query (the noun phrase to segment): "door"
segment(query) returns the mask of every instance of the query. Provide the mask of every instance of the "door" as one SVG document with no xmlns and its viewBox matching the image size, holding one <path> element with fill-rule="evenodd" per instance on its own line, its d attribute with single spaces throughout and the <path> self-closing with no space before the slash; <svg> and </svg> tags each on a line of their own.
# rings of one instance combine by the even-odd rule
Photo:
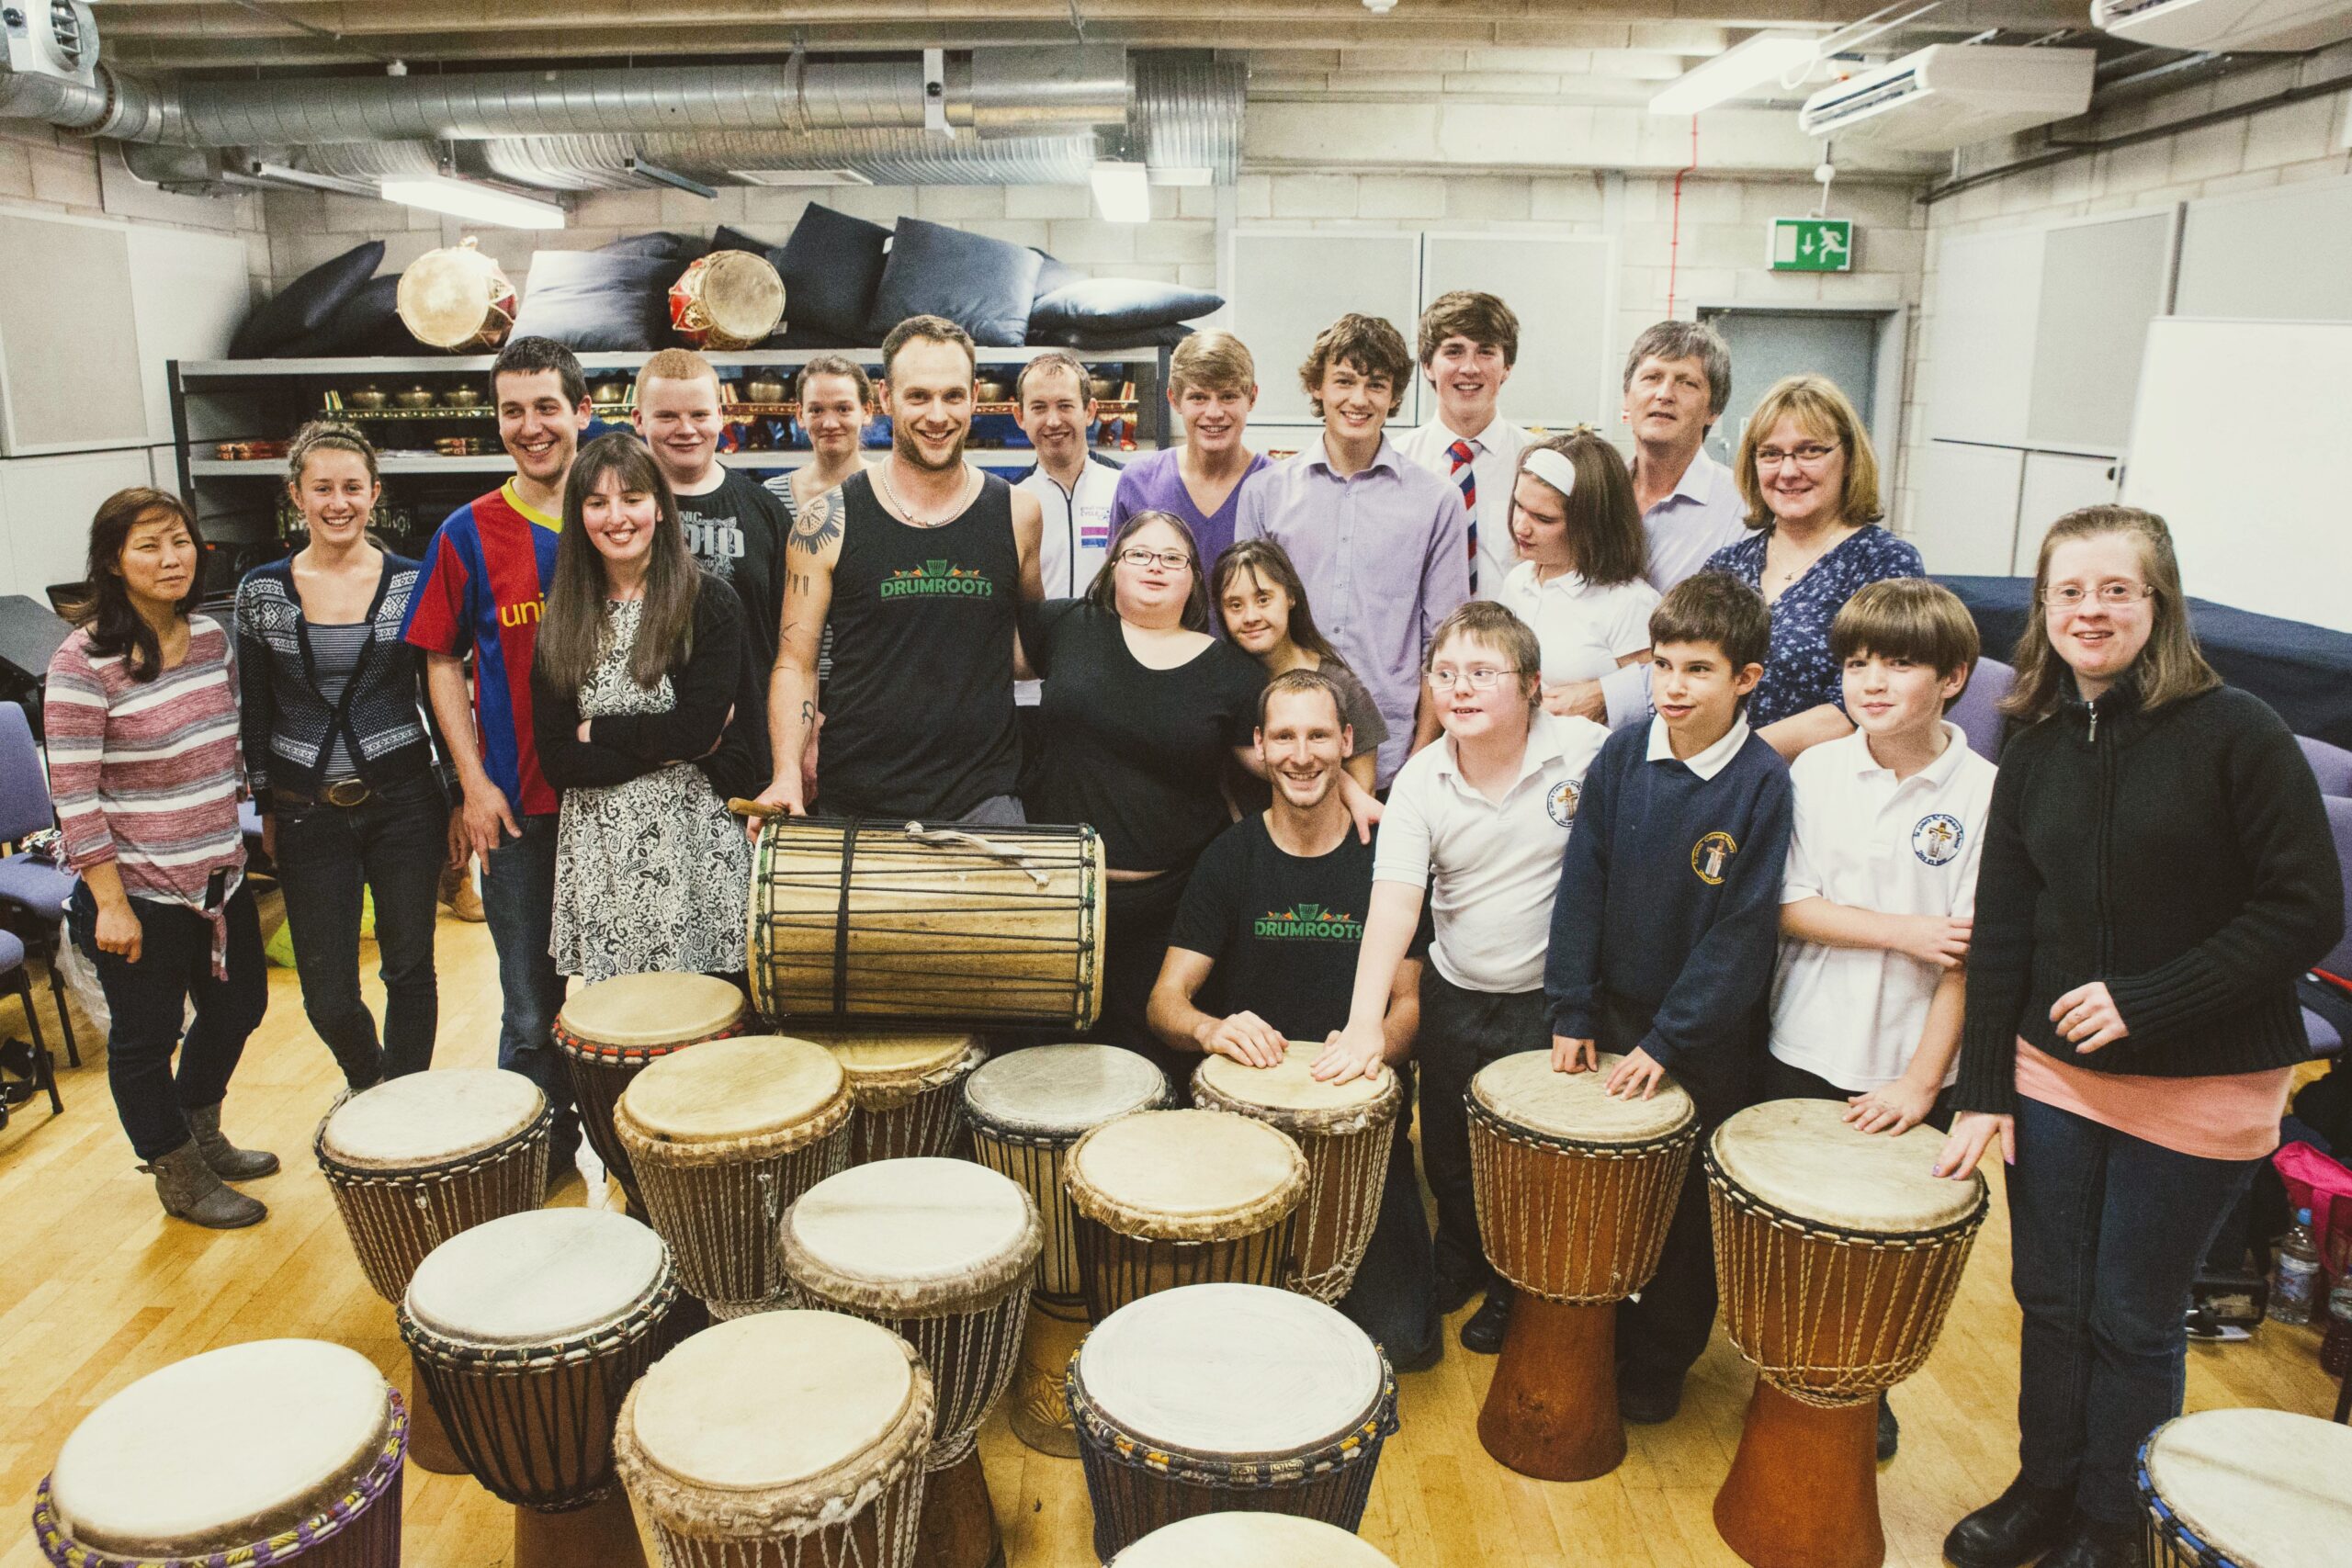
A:
<svg viewBox="0 0 2352 1568">
<path fill-rule="evenodd" d="M 1702 318 L 1724 336 L 1731 353 L 1732 391 L 1724 414 L 1711 433 L 1705 446 L 1711 456 L 1728 463 L 1753 409 L 1771 385 L 1794 373 L 1826 375 L 1847 395 L 1869 427 L 1874 404 L 1877 353 L 1882 313 L 1726 309 L 1702 312 Z M 1871 429 L 1872 441 L 1883 449 L 1885 434 Z"/>
</svg>

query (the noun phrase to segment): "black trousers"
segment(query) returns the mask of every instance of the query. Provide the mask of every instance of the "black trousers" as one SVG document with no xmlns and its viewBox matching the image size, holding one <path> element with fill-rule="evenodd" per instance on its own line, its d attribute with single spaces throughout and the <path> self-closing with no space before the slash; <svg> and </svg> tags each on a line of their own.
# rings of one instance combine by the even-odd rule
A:
<svg viewBox="0 0 2352 1568">
<path fill-rule="evenodd" d="M 1202 1061 L 1198 1053 L 1179 1053 L 1164 1045 L 1150 1030 L 1147 1016 L 1150 992 L 1163 963 L 1173 921 L 1190 876 L 1190 866 L 1143 882 L 1108 881 L 1101 955 L 1103 976 L 1103 999 L 1098 1021 L 1084 1038 L 1133 1051 L 1160 1066 L 1179 1103 L 1190 1103 L 1191 1074 Z"/>
<path fill-rule="evenodd" d="M 1339 1310 L 1383 1347 L 1394 1365 L 1407 1370 L 1424 1366 L 1436 1358 L 1443 1326 L 1437 1313 L 1430 1237 L 1410 1134 L 1415 1067 L 1408 1063 L 1399 1066 L 1405 1103 L 1394 1126 L 1383 1198 L 1370 1241 L 1350 1292 L 1338 1303 Z"/>
<path fill-rule="evenodd" d="M 1859 1091 L 1842 1088 L 1821 1077 L 1769 1055 L 1764 1065 L 1762 1088 L 1758 1101 L 1788 1099 L 1816 1099 L 1844 1101 Z M 1948 1088 L 1939 1093 L 1924 1123 L 1940 1131 L 1949 1132 L 1953 1114 L 1950 1104 L 1951 1090 Z"/>
<path fill-rule="evenodd" d="M 1423 1168 L 1438 1210 L 1433 1264 L 1438 1279 L 1455 1285 L 1484 1286 L 1494 1280 L 1478 1228 L 1469 1150 L 1465 1098 L 1472 1078 L 1487 1064 L 1505 1055 L 1550 1047 L 1543 990 L 1504 994 L 1473 991 L 1453 985 L 1427 964 L 1420 983 L 1421 1014 L 1415 1055 L 1419 1070 L 1419 1107 Z"/>
</svg>

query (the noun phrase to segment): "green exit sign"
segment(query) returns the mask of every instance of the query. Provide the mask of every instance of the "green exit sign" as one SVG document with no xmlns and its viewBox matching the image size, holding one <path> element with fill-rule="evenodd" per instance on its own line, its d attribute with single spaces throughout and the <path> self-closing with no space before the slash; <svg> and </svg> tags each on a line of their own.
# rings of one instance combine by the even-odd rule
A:
<svg viewBox="0 0 2352 1568">
<path fill-rule="evenodd" d="M 1770 227 L 1770 268 L 1776 271 L 1814 272 L 1847 272 L 1852 268 L 1854 234 L 1852 220 L 1804 218 L 1775 219 Z"/>
</svg>

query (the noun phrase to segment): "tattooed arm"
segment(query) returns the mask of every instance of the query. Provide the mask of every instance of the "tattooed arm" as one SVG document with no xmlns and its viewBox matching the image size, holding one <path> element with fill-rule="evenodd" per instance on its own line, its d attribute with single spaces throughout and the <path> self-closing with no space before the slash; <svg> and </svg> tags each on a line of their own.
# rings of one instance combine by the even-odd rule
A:
<svg viewBox="0 0 2352 1568">
<path fill-rule="evenodd" d="M 816 722 L 818 654 L 831 597 L 832 575 L 841 549 L 844 515 L 841 491 L 835 488 L 800 506 L 786 541 L 786 577 L 777 659 L 768 686 L 768 725 L 775 773 L 759 797 L 762 803 L 796 816 L 806 812 L 800 761 Z"/>
</svg>

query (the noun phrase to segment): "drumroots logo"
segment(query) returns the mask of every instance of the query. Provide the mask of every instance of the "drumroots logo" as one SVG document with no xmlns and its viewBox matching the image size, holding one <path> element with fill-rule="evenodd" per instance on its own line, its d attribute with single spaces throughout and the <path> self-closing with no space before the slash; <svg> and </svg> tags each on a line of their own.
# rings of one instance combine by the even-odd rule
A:
<svg viewBox="0 0 2352 1568">
<path fill-rule="evenodd" d="M 1363 935 L 1363 923 L 1348 914 L 1327 910 L 1317 903 L 1298 903 L 1282 913 L 1270 912 L 1255 920 L 1253 934 L 1260 939 L 1360 942 Z"/>
<path fill-rule="evenodd" d="M 909 598 L 955 596 L 986 599 L 993 596 L 995 581 L 978 569 L 963 569 L 943 559 L 929 560 L 910 571 L 895 571 L 878 586 L 878 598 L 885 601 Z"/>
</svg>

